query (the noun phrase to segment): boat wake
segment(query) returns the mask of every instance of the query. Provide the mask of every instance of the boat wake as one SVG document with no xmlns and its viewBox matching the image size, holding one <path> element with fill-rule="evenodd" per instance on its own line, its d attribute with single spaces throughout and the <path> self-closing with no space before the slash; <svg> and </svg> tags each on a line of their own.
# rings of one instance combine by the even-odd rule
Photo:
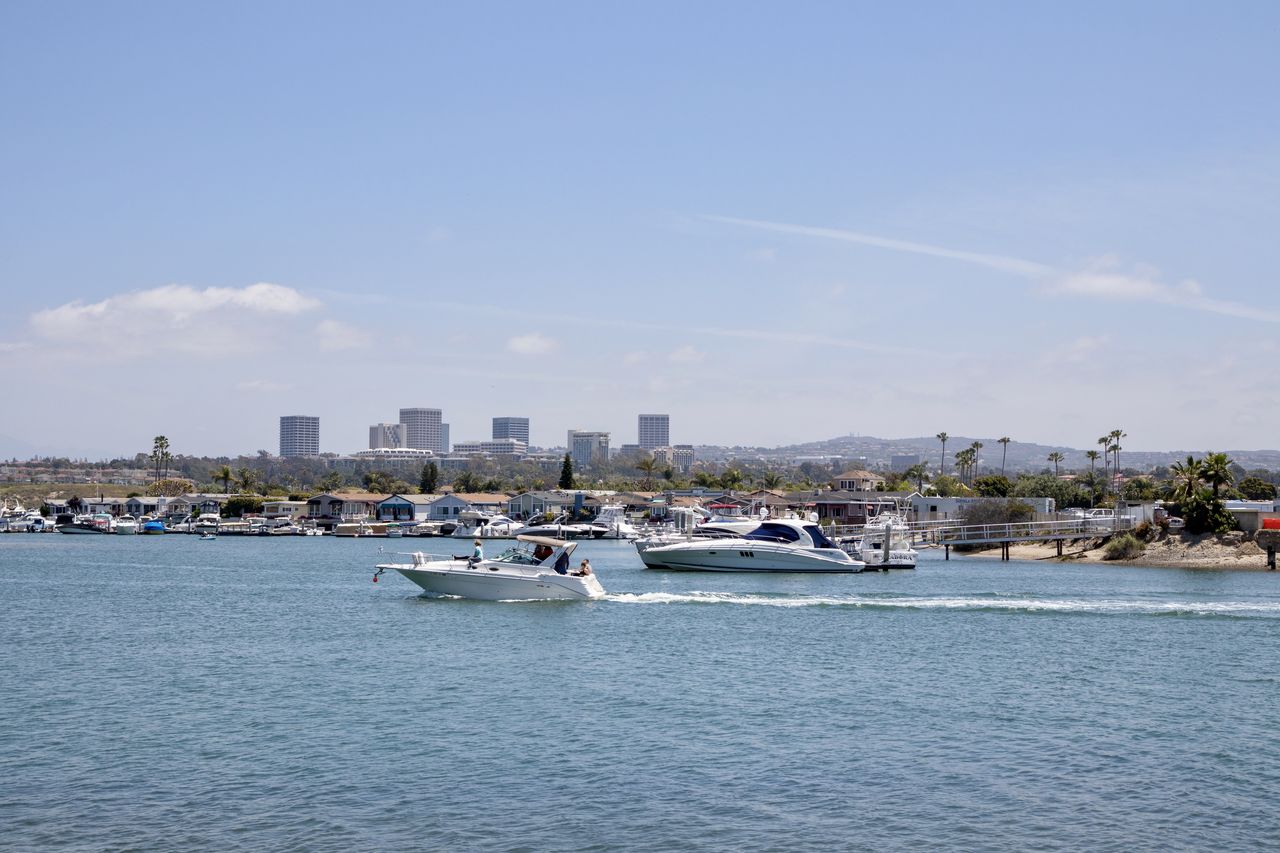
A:
<svg viewBox="0 0 1280 853">
<path fill-rule="evenodd" d="M 1147 600 L 1133 599 L 1063 599 L 1008 597 L 994 595 L 917 597 L 903 596 L 812 596 L 691 591 L 687 593 L 606 594 L 605 600 L 621 604 L 714 605 L 762 606 L 788 608 L 818 607 L 863 610 L 910 610 L 1080 614 L 1091 615 L 1206 616 L 1280 619 L 1280 602 Z"/>
</svg>

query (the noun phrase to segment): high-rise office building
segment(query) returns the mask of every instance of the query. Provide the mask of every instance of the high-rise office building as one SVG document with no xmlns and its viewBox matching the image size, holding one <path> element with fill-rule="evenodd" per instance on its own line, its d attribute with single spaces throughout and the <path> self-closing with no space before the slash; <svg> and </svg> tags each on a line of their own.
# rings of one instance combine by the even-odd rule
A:
<svg viewBox="0 0 1280 853">
<path fill-rule="evenodd" d="M 527 446 L 529 442 L 529 417 L 493 417 L 492 422 L 492 440 L 511 439 L 523 442 Z"/>
<path fill-rule="evenodd" d="M 567 446 L 573 465 L 577 467 L 582 467 L 598 463 L 604 463 L 609 460 L 610 432 L 569 430 L 567 437 Z"/>
<path fill-rule="evenodd" d="M 669 414 L 639 414 L 638 419 L 638 443 L 642 448 L 651 449 L 669 445 Z"/>
<path fill-rule="evenodd" d="M 368 447 L 372 449 L 389 448 L 401 448 L 406 446 L 404 439 L 405 428 L 403 424 L 395 424 L 382 423 L 369 426 L 369 442 Z"/>
<path fill-rule="evenodd" d="M 438 454 L 447 454 L 448 443 L 446 431 L 447 427 L 442 422 L 442 413 L 440 409 L 428 408 L 401 408 L 399 414 L 399 422 L 404 427 L 403 434 L 404 446 L 409 448 L 430 450 Z"/>
<path fill-rule="evenodd" d="M 319 455 L 319 416 L 298 416 L 281 416 L 279 431 L 279 457 L 314 457 Z"/>
</svg>

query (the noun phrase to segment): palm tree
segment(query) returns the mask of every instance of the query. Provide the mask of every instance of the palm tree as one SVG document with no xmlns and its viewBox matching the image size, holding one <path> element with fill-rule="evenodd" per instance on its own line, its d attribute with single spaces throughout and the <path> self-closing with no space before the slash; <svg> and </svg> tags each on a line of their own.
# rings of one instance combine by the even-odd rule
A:
<svg viewBox="0 0 1280 853">
<path fill-rule="evenodd" d="M 660 464 L 651 456 L 640 459 L 634 467 L 645 476 L 641 482 L 641 488 L 646 491 L 651 491 L 653 487 L 653 475 L 659 470 Z"/>
<path fill-rule="evenodd" d="M 1005 465 L 1007 454 L 1007 447 L 1012 439 L 1006 436 L 998 439 L 998 443 L 1002 444 L 1002 459 L 1000 472 L 1002 477 L 1005 475 Z"/>
<path fill-rule="evenodd" d="M 915 480 L 917 484 L 917 491 L 923 492 L 923 480 L 927 472 L 926 465 L 921 462 L 907 469 L 904 473 L 904 477 L 910 480 Z"/>
<path fill-rule="evenodd" d="M 741 471 L 735 468 L 729 468 L 719 476 L 719 484 L 721 488 L 732 491 L 742 486 L 744 479 Z"/>
<path fill-rule="evenodd" d="M 1094 450 L 1090 450 L 1085 453 L 1090 462 L 1090 472 L 1091 478 L 1094 473 L 1096 462 L 1100 455 L 1098 451 Z"/>
<path fill-rule="evenodd" d="M 971 443 L 970 447 L 974 452 L 974 456 L 973 461 L 974 469 L 971 473 L 971 481 L 973 474 L 976 474 L 976 465 L 978 461 L 978 454 L 984 446 L 982 442 L 976 440 Z"/>
<path fill-rule="evenodd" d="M 1202 476 L 1202 463 L 1188 454 L 1186 461 L 1173 463 L 1170 467 L 1170 471 L 1174 475 L 1176 483 L 1174 494 L 1175 498 L 1185 501 L 1194 497 L 1199 487 Z"/>
<path fill-rule="evenodd" d="M 782 475 L 775 471 L 768 471 L 760 478 L 760 482 L 763 488 L 770 490 L 778 489 L 783 485 L 784 479 Z"/>
<path fill-rule="evenodd" d="M 972 467 L 976 459 L 976 452 L 971 446 L 955 453 L 955 457 L 957 465 L 957 470 L 962 480 L 963 480 L 967 472 L 971 472 Z"/>
<path fill-rule="evenodd" d="M 151 459 L 155 466 L 155 479 L 158 481 L 164 478 L 167 473 L 167 466 L 172 457 L 169 452 L 169 443 L 168 438 L 162 435 L 158 435 L 153 440 L 153 450 L 151 455 Z"/>
<path fill-rule="evenodd" d="M 946 444 L 949 437 L 946 432 L 941 432 L 936 435 L 936 438 L 940 441 L 942 446 L 941 455 L 941 467 L 940 474 L 945 476 L 945 454 Z"/>
<path fill-rule="evenodd" d="M 1108 435 L 1098 438 L 1097 443 L 1104 448 L 1101 452 L 1104 462 L 1104 493 L 1105 491 L 1105 484 L 1109 477 L 1109 468 L 1111 445 L 1111 436 Z"/>
<path fill-rule="evenodd" d="M 1055 478 L 1059 477 L 1059 464 L 1065 457 L 1063 453 L 1055 451 L 1050 453 L 1047 458 L 1054 464 L 1054 470 Z"/>
<path fill-rule="evenodd" d="M 1110 432 L 1108 437 L 1111 439 L 1111 449 L 1114 455 L 1114 474 L 1117 478 L 1120 473 L 1120 439 L 1127 437 L 1127 433 L 1120 429 L 1115 429 Z"/>
<path fill-rule="evenodd" d="M 251 494 L 255 493 L 256 481 L 255 473 L 250 469 L 246 467 L 239 468 L 237 479 L 240 484 L 242 493 Z"/>
<path fill-rule="evenodd" d="M 1225 453 L 1208 453 L 1201 464 L 1201 478 L 1210 485 L 1214 498 L 1218 498 L 1221 485 L 1231 485 L 1234 481 L 1234 477 L 1230 469 L 1233 462 Z"/>
<path fill-rule="evenodd" d="M 213 477 L 214 481 L 222 481 L 224 488 L 224 493 L 229 493 L 230 483 L 234 478 L 233 472 L 228 465 L 223 465 L 214 472 Z"/>
</svg>

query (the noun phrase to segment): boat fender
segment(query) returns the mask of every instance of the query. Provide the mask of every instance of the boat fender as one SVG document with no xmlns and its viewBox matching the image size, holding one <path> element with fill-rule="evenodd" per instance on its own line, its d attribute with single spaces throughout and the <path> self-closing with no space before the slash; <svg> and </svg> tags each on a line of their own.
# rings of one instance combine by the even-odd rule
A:
<svg viewBox="0 0 1280 853">
<path fill-rule="evenodd" d="M 372 579 L 375 584 L 379 582 L 379 577 L 386 569 L 379 568 L 374 574 Z"/>
</svg>

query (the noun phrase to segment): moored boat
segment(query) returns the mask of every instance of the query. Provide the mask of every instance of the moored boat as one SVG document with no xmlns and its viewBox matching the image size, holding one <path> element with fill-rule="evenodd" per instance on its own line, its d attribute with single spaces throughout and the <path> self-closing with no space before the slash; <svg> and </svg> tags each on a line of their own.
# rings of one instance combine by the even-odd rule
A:
<svg viewBox="0 0 1280 853">
<path fill-rule="evenodd" d="M 636 542 L 637 551 L 647 568 L 687 571 L 754 572 L 827 572 L 854 573 L 863 571 L 865 563 L 848 554 L 828 538 L 816 523 L 799 520 L 783 519 L 762 522 L 751 532 L 739 537 L 703 539 L 689 538 L 683 541 L 641 540 Z"/>
</svg>

